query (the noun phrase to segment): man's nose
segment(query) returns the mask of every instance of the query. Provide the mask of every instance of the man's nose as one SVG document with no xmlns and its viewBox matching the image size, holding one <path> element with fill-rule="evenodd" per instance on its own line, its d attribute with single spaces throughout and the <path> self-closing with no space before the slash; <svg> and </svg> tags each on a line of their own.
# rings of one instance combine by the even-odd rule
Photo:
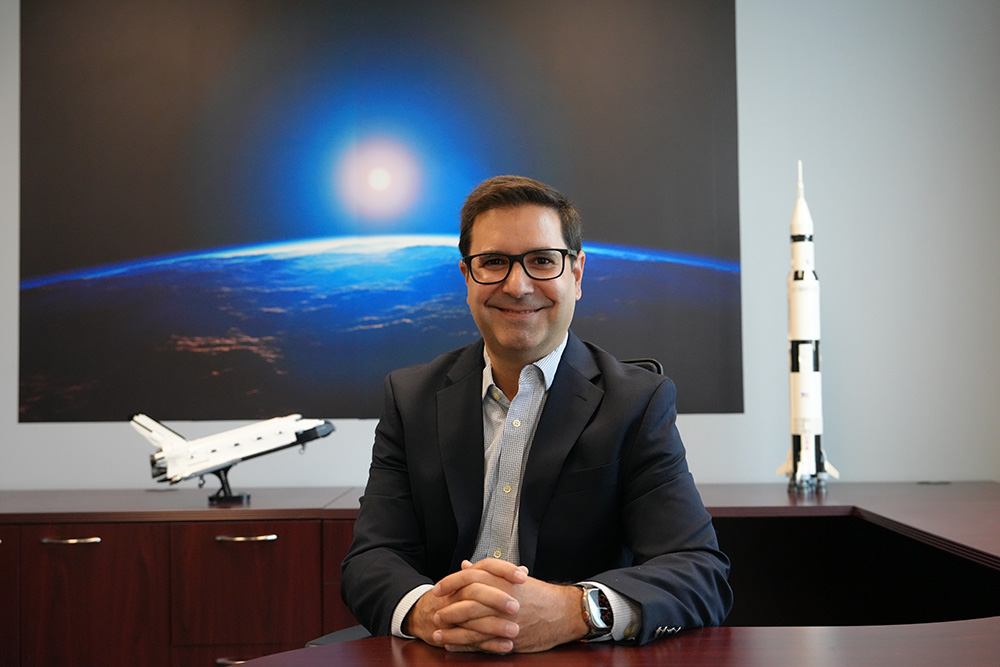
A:
<svg viewBox="0 0 1000 667">
<path fill-rule="evenodd" d="M 504 282 L 503 287 L 504 291 L 513 296 L 521 296 L 533 292 L 534 288 L 534 280 L 528 276 L 521 261 L 517 261 L 512 264 L 508 275 Z"/>
</svg>

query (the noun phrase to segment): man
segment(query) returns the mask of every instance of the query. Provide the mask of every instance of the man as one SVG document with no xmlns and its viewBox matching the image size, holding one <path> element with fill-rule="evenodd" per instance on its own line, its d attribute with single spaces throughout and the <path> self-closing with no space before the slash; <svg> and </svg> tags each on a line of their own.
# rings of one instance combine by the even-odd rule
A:
<svg viewBox="0 0 1000 667">
<path fill-rule="evenodd" d="M 396 371 L 386 378 L 384 411 L 376 430 L 370 475 L 356 523 L 354 541 L 343 565 L 342 595 L 357 619 L 373 633 L 412 637 L 452 650 L 536 652 L 577 639 L 647 642 L 680 629 L 722 623 L 731 606 L 728 559 L 719 551 L 712 523 L 694 486 L 676 426 L 675 389 L 670 379 L 620 362 L 569 332 L 585 266 L 579 215 L 563 195 L 546 185 L 524 177 L 503 176 L 485 180 L 469 195 L 462 210 L 459 247 L 470 309 L 483 340 L 443 355 L 428 364 Z"/>
</svg>

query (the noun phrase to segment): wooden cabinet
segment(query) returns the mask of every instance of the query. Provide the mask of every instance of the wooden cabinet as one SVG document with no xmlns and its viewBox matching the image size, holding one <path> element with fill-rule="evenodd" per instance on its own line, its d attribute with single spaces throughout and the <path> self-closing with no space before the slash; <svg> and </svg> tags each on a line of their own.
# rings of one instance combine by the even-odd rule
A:
<svg viewBox="0 0 1000 667">
<path fill-rule="evenodd" d="M 154 524 L 41 524 L 21 527 L 21 663 L 25 665 L 98 665 L 127 664 L 165 667 L 169 662 L 168 607 L 169 555 L 167 526 Z"/>
<path fill-rule="evenodd" d="M 349 545 L 358 495 L 354 489 L 342 506 L 335 501 L 348 489 L 255 489 L 250 506 L 209 507 L 205 492 L 189 488 L 163 491 L 0 491 L 0 666 L 120 665 L 210 667 L 300 647 L 329 631 L 357 623 L 339 600 L 340 562 Z"/>
</svg>

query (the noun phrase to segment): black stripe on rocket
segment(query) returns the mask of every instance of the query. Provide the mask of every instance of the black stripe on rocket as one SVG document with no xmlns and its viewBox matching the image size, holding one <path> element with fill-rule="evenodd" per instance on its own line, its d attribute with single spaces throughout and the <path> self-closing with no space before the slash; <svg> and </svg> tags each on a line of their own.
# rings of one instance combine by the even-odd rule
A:
<svg viewBox="0 0 1000 667">
<path fill-rule="evenodd" d="M 790 342 L 790 371 L 794 373 L 805 371 L 820 372 L 820 340 L 794 340 Z M 802 369 L 800 366 L 800 346 L 812 346 L 812 368 Z"/>
</svg>

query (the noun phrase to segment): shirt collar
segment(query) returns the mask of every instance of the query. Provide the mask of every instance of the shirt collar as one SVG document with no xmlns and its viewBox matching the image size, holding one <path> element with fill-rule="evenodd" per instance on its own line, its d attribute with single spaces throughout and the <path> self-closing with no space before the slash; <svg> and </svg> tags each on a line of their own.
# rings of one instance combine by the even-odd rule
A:
<svg viewBox="0 0 1000 667">
<path fill-rule="evenodd" d="M 560 345 L 547 355 L 532 364 L 540 369 L 544 378 L 546 391 L 551 388 L 560 361 L 568 341 L 568 332 Z M 492 372 L 492 364 L 488 353 L 484 345 L 483 357 L 484 355 L 485 366 L 483 372 L 482 397 L 485 398 L 488 390 L 494 383 Z"/>
</svg>

